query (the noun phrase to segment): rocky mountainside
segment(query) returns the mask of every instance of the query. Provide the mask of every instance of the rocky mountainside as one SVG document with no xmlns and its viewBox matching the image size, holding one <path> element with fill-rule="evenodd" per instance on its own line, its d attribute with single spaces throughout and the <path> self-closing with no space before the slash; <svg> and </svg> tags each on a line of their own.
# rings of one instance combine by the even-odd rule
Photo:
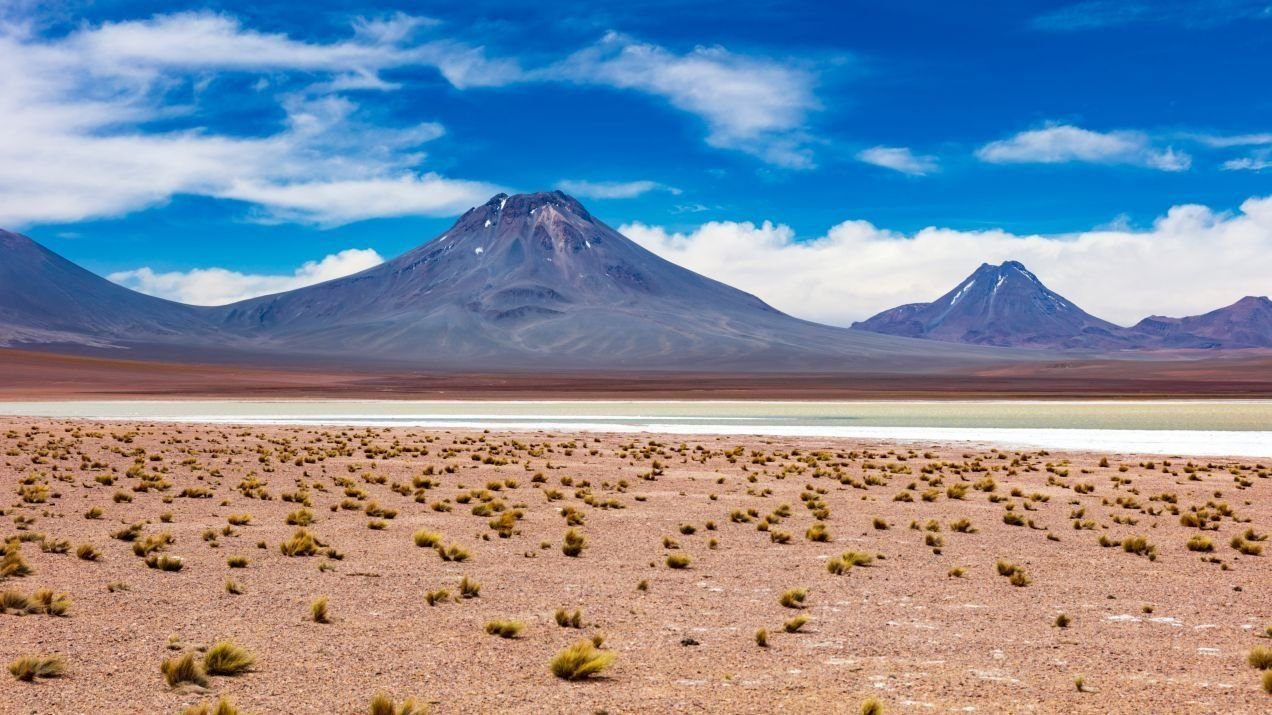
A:
<svg viewBox="0 0 1272 715">
<path fill-rule="evenodd" d="M 1120 327 L 1091 315 L 1047 287 L 1021 263 L 1010 261 L 997 266 L 984 264 L 955 288 L 933 302 L 904 305 L 881 313 L 851 326 L 859 330 L 909 337 L 992 346 L 1071 350 L 1118 350 L 1132 346 Z"/>
</svg>

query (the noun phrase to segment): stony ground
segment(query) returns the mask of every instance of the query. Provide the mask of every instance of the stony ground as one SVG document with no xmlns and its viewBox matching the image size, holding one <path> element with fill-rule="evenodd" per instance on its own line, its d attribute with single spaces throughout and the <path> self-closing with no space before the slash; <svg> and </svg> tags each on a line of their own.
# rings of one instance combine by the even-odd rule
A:
<svg viewBox="0 0 1272 715">
<path fill-rule="evenodd" d="M 1272 644 L 1272 570 L 1263 537 L 1272 527 L 1272 466 L 1240 460 L 1194 460 L 803 439 L 677 438 L 657 436 L 111 424 L 0 420 L 0 485 L 6 602 L 50 588 L 61 617 L 12 607 L 0 617 L 0 666 L 24 656 L 61 656 L 63 676 L 0 686 L 0 713 L 171 713 L 227 695 L 243 713 L 365 713 L 375 693 L 427 703 L 434 713 L 483 712 L 856 712 L 872 697 L 888 712 L 1266 713 L 1272 704 L 1246 654 Z M 248 672 L 169 688 L 159 664 L 227 639 L 256 656 Z M 614 662 L 591 679 L 574 682 L 554 678 L 548 663 L 570 644 L 595 637 Z M 431 534 L 469 554 L 465 561 L 444 561 L 428 543 Z M 300 528 L 316 540 L 314 556 L 284 555 Z M 493 619 L 518 621 L 523 629 L 511 640 L 485 633 Z M 578 557 L 562 553 L 568 528 L 586 540 Z M 312 621 L 311 603 L 327 596 L 330 623 Z M 578 629 L 556 624 L 557 610 L 581 611 Z M 457 598 L 464 577 L 481 586 L 475 598 Z M 778 602 L 792 589 L 806 589 L 804 602 Z M 170 556 L 179 572 L 147 567 L 151 563 Z M 77 556 L 83 544 L 99 553 L 95 561 Z M 667 565 L 678 554 L 689 558 L 685 569 Z"/>
</svg>

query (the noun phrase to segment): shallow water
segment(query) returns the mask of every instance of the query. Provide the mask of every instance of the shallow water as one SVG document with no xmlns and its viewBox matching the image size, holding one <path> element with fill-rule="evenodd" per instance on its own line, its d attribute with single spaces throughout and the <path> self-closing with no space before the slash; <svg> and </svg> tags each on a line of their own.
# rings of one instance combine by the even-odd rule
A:
<svg viewBox="0 0 1272 715">
<path fill-rule="evenodd" d="M 937 443 L 964 442 L 1041 448 L 1172 455 L 1272 457 L 1272 401 L 851 401 L 829 402 L 756 401 L 387 401 L 365 400 L 190 400 L 182 401 L 89 401 L 0 403 L 0 414 L 34 417 L 249 424 L 294 424 L 574 431 L 844 437 Z"/>
</svg>

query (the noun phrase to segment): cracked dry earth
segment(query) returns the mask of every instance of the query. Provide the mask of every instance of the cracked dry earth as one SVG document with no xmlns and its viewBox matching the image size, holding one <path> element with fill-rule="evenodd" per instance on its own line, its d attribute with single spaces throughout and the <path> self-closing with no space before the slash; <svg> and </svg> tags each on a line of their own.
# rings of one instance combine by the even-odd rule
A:
<svg viewBox="0 0 1272 715">
<path fill-rule="evenodd" d="M 417 699 L 435 713 L 857 712 L 872 697 L 889 713 L 1267 713 L 1272 703 L 1247 655 L 1272 643 L 1272 570 L 1269 566 L 1272 466 L 1248 460 L 1161 458 L 817 439 L 697 438 L 622 435 L 471 433 L 438 430 L 137 424 L 0 419 L 0 487 L 6 571 L 0 590 L 28 597 L 49 588 L 66 613 L 0 614 L 0 665 L 25 656 L 60 656 L 64 674 L 22 683 L 1 672 L 0 713 L 174 713 L 227 696 L 242 713 L 366 713 L 375 694 Z M 256 656 L 248 672 L 170 688 L 159 663 L 228 639 Z M 614 663 L 590 679 L 573 682 L 555 678 L 548 666 L 555 653 L 597 635 Z M 443 560 L 417 532 L 433 533 L 470 554 L 466 561 Z M 301 527 L 316 540 L 312 557 L 282 553 Z M 519 621 L 520 635 L 507 640 L 484 632 L 492 619 Z M 577 558 L 562 553 L 569 528 L 586 538 Z M 313 622 L 310 604 L 328 598 L 330 623 Z M 581 613 L 578 629 L 556 624 L 556 610 Z M 481 586 L 476 597 L 455 599 L 464 576 Z M 806 589 L 804 602 L 779 603 L 791 589 Z M 688 568 L 669 568 L 668 555 L 688 556 Z M 95 561 L 76 556 L 83 544 L 100 553 Z M 147 567 L 150 562 L 180 563 L 178 572 Z"/>
</svg>

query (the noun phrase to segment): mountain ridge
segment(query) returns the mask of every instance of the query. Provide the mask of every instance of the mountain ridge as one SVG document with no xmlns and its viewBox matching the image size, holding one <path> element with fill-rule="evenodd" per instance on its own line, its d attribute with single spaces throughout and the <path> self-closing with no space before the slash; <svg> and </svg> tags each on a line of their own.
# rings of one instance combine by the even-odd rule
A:
<svg viewBox="0 0 1272 715">
<path fill-rule="evenodd" d="M 1201 315 L 1178 318 L 1151 316 L 1130 327 L 1123 327 L 1091 315 L 1048 287 L 1020 262 L 1009 260 L 997 266 L 985 263 L 946 294 L 932 302 L 904 304 L 853 324 L 852 329 L 945 342 L 1086 352 L 1107 352 L 1193 349 L 1208 350 L 1272 347 L 1272 299 L 1251 296 Z"/>
</svg>

